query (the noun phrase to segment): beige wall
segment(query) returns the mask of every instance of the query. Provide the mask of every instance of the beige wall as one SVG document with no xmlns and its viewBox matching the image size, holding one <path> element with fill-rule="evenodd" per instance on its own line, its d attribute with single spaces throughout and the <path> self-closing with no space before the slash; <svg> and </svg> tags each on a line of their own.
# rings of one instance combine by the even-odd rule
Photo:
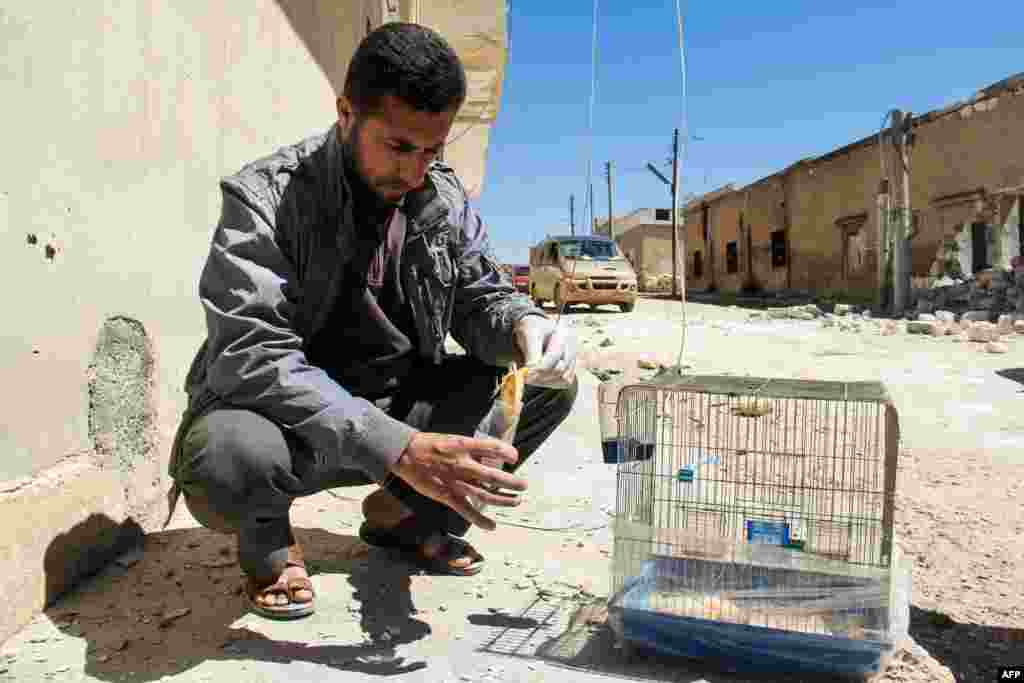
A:
<svg viewBox="0 0 1024 683">
<path fill-rule="evenodd" d="M 18 294 L 9 300 L 0 347 L 0 373 L 7 387 L 24 387 L 20 392 L 5 391 L 0 480 L 34 472 L 70 454 L 88 449 L 86 373 L 103 319 L 119 314 L 141 320 L 156 346 L 162 424 L 166 434 L 183 402 L 182 377 L 202 332 L 202 315 L 194 289 L 220 205 L 216 179 L 254 158 L 328 127 L 334 118 L 333 95 L 329 83 L 275 2 L 143 2 L 45 3 L 15 0 L 4 3 L 0 32 L 4 52 L 0 96 L 5 112 L 1 144 L 11 162 L 0 167 L 2 195 L 0 264 Z M 352 15 L 295 16 L 319 25 L 338 56 L 350 52 L 364 16 L 362 7 Z M 42 251 L 51 238 L 60 248 L 51 262 Z M 26 234 L 37 233 L 40 243 L 28 246 Z"/>
<path fill-rule="evenodd" d="M 629 229 L 616 240 L 624 254 L 631 258 L 634 267 L 641 280 L 644 276 L 655 277 L 664 274 L 671 274 L 672 266 L 671 227 L 657 224 L 642 224 Z M 680 244 L 680 254 L 682 249 Z"/>
<path fill-rule="evenodd" d="M 0 133 L 10 163 L 0 166 L 0 263 L 18 295 L 10 300 L 0 341 L 0 374 L 8 387 L 25 387 L 4 402 L 4 429 L 0 431 L 0 480 L 33 473 L 65 456 L 89 449 L 85 377 L 102 320 L 118 313 L 143 322 L 156 347 L 162 433 L 169 432 L 185 399 L 179 385 L 204 328 L 195 286 L 219 209 L 217 178 L 258 157 L 329 127 L 335 119 L 334 93 L 341 88 L 349 57 L 369 24 L 380 25 L 390 4 L 409 17 L 411 4 L 381 0 L 300 2 L 296 0 L 215 3 L 105 2 L 61 4 L 11 0 L 0 11 L 0 43 L 3 47 L 0 88 L 6 122 Z M 482 186 L 489 121 L 494 117 L 504 63 L 504 4 L 482 0 L 475 2 L 418 2 L 419 20 L 440 30 L 466 58 L 471 84 L 470 102 L 452 134 L 459 137 L 447 154 L 472 189 Z M 52 261 L 45 258 L 44 249 L 50 239 L 60 249 Z M 39 237 L 36 246 L 26 244 L 29 232 Z"/>
<path fill-rule="evenodd" d="M 445 161 L 454 167 L 472 197 L 478 197 L 483 188 L 486 168 L 486 152 L 491 128 L 498 114 L 507 54 L 507 21 L 505 0 L 414 0 L 414 13 L 418 22 L 438 29 L 459 55 L 465 66 L 469 83 L 469 90 L 466 103 L 460 112 L 445 150 Z"/>
<path fill-rule="evenodd" d="M 410 0 L 257 0 L 208 3 L 195 0 L 59 3 L 7 0 L 0 11 L 0 93 L 4 116 L 0 139 L 7 161 L 0 169 L 0 269 L 7 281 L 3 324 L 0 328 L 0 376 L 4 387 L 0 425 L 0 508 L 5 522 L 0 539 L 0 642 L 83 575 L 101 567 L 119 547 L 158 525 L 169 444 L 186 398 L 181 387 L 187 367 L 205 332 L 196 286 L 220 207 L 217 179 L 276 149 L 325 130 L 335 122 L 335 98 L 353 50 L 370 25 L 397 18 L 416 19 Z M 445 4 L 445 13 L 430 17 L 431 2 L 419 1 L 420 19 L 468 51 L 483 39 L 469 33 L 504 31 L 504 4 L 491 0 Z M 457 166 L 477 188 L 482 183 L 487 131 L 497 105 L 469 112 L 484 121 L 454 145 Z M 474 71 L 502 71 L 477 53 L 470 64 L 471 102 L 496 102 L 501 82 Z M 108 320 L 117 315 L 140 321 L 151 344 L 140 344 L 136 324 Z M 504 58 L 504 33 L 489 56 Z M 92 424 L 116 429 L 91 437 Z M 465 20 L 445 26 L 462 8 Z"/>
</svg>

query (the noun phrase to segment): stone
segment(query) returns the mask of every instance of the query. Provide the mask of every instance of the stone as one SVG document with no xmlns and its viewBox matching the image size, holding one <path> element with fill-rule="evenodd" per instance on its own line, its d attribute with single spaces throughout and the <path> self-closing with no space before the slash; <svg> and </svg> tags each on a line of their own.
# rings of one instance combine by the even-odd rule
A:
<svg viewBox="0 0 1024 683">
<path fill-rule="evenodd" d="M 1016 320 L 1013 324 L 1013 328 L 1015 332 L 1019 334 L 1024 335 L 1024 320 Z"/>
<path fill-rule="evenodd" d="M 969 335 L 965 332 L 961 332 L 955 336 L 953 341 L 959 343 L 965 343 L 969 341 Z"/>
<path fill-rule="evenodd" d="M 956 316 L 954 312 L 943 310 L 939 310 L 934 313 L 935 318 L 938 320 L 948 324 L 955 322 Z"/>
<path fill-rule="evenodd" d="M 759 321 L 765 319 L 765 315 L 759 311 L 750 312 L 747 317 L 747 321 Z"/>
<path fill-rule="evenodd" d="M 785 319 L 789 317 L 790 313 L 789 309 L 785 308 L 768 308 L 767 313 L 768 317 L 772 319 Z"/>
<path fill-rule="evenodd" d="M 989 322 L 991 317 L 989 310 L 972 310 L 964 313 L 960 318 L 961 322 Z"/>
<path fill-rule="evenodd" d="M 609 347 L 615 344 L 613 340 L 609 338 L 605 338 L 599 345 L 601 347 Z"/>
<path fill-rule="evenodd" d="M 947 333 L 948 326 L 944 323 L 936 321 L 932 323 L 932 327 L 930 333 L 932 336 L 939 337 L 945 336 Z"/>
<path fill-rule="evenodd" d="M 932 322 L 938 320 L 937 316 L 929 313 L 923 313 L 919 314 L 917 320 L 923 322 L 927 321 Z"/>
<path fill-rule="evenodd" d="M 985 349 L 988 353 L 998 354 L 1002 354 L 1007 353 L 1009 349 L 1008 345 L 1002 342 L 996 341 L 991 341 L 986 344 Z"/>
<path fill-rule="evenodd" d="M 998 336 L 996 327 L 990 323 L 984 322 L 973 322 L 967 329 L 967 336 L 970 341 L 983 343 L 986 342 L 997 341 Z"/>
<path fill-rule="evenodd" d="M 944 323 L 946 330 L 946 335 L 958 335 L 963 333 L 963 328 L 959 323 L 953 322 Z"/>
<path fill-rule="evenodd" d="M 883 336 L 891 336 L 895 335 L 898 331 L 897 327 L 895 322 L 890 320 L 882 320 L 880 326 L 880 334 Z"/>
<path fill-rule="evenodd" d="M 847 304 L 835 304 L 834 311 L 835 315 L 843 316 L 849 314 L 851 310 L 851 306 Z"/>
<path fill-rule="evenodd" d="M 654 370 L 658 368 L 658 364 L 650 360 L 646 359 L 641 359 L 637 361 L 637 366 L 641 369 Z"/>
<path fill-rule="evenodd" d="M 160 627 L 165 628 L 171 625 L 178 619 L 191 613 L 191 608 L 185 607 L 179 609 L 166 612 L 160 620 Z"/>
<path fill-rule="evenodd" d="M 997 329 L 1000 335 L 1007 335 L 1012 333 L 1014 324 L 1013 317 L 1009 315 L 1004 314 L 999 316 L 997 324 Z"/>
<path fill-rule="evenodd" d="M 822 320 L 822 326 L 827 328 L 834 327 L 836 323 L 836 319 L 832 317 L 827 317 Z"/>
<path fill-rule="evenodd" d="M 935 329 L 938 325 L 938 323 L 934 321 L 909 321 L 907 324 L 907 332 L 910 334 L 919 334 L 937 336 L 935 333 Z"/>
</svg>

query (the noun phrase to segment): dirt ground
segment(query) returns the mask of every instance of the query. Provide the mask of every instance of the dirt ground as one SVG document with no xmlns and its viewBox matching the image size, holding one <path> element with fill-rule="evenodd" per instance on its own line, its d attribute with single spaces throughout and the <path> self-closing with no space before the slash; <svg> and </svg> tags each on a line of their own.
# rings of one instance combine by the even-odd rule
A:
<svg viewBox="0 0 1024 683">
<path fill-rule="evenodd" d="M 362 681 L 383 675 L 402 681 L 580 681 L 634 680 L 729 683 L 820 678 L 739 677 L 718 664 L 626 656 L 610 634 L 602 606 L 610 591 L 611 519 L 615 501 L 615 468 L 601 462 L 596 407 L 598 377 L 643 377 L 653 373 L 638 364 L 676 362 L 681 328 L 679 303 L 642 300 L 633 314 L 581 309 L 564 315 L 580 339 L 581 391 L 574 414 L 523 469 L 531 487 L 523 507 L 500 514 L 498 532 L 471 536 L 488 560 L 487 571 L 473 578 L 427 576 L 358 540 L 359 504 L 369 487 L 328 491 L 295 503 L 293 521 L 306 551 L 318 597 L 318 614 L 296 623 L 267 622 L 245 611 L 233 539 L 197 527 L 182 505 L 169 529 L 148 535 L 145 545 L 62 599 L 0 648 L 0 680 L 109 681 L 322 681 Z M 685 363 L 693 373 L 884 381 L 899 412 L 902 438 L 896 501 L 897 544 L 913 568 L 909 637 L 875 681 L 988 681 L 997 665 L 1024 664 L 1024 338 L 1008 339 L 1009 353 L 993 355 L 948 337 L 881 336 L 867 320 L 857 332 L 822 327 L 818 321 L 777 320 L 749 322 L 744 310 L 689 304 Z"/>
<path fill-rule="evenodd" d="M 913 594 L 909 635 L 960 681 L 989 681 L 996 665 L 1024 664 L 1024 472 L 1024 335 L 1005 336 L 1008 354 L 987 354 L 985 345 L 904 333 L 882 337 L 878 321 L 860 319 L 857 332 L 824 326 L 821 321 L 748 320 L 749 311 L 689 303 L 687 307 L 687 345 L 682 359 L 685 371 L 693 373 L 791 377 L 826 380 L 878 380 L 887 384 L 899 412 L 902 435 L 897 492 L 896 534 L 905 557 L 912 561 Z M 638 353 L 657 364 L 677 364 L 682 312 L 678 302 L 647 301 L 641 310 L 649 336 L 637 334 L 642 318 L 622 319 L 609 309 L 571 311 L 564 319 L 580 333 L 585 364 L 607 378 L 609 369 L 618 371 L 611 379 L 651 376 L 632 359 Z M 934 680 L 942 671 L 907 652 L 879 680 Z"/>
</svg>

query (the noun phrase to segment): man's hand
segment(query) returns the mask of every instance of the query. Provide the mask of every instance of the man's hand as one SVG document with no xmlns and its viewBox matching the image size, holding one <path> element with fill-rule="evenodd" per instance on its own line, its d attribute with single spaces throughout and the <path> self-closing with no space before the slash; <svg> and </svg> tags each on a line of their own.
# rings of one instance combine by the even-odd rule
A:
<svg viewBox="0 0 1024 683">
<path fill-rule="evenodd" d="M 531 370 L 526 379 L 527 384 L 556 388 L 565 388 L 571 384 L 575 373 L 576 363 L 576 345 L 575 336 L 568 327 L 547 318 L 536 315 L 528 315 L 520 320 L 515 329 L 515 337 L 516 343 L 523 357 L 523 365 Z"/>
<path fill-rule="evenodd" d="M 467 498 L 471 496 L 487 504 L 508 507 L 518 506 L 520 499 L 515 495 L 493 493 L 489 489 L 504 489 L 520 492 L 528 489 L 525 481 L 500 469 L 482 464 L 480 460 L 514 464 L 518 461 L 518 453 L 515 448 L 498 439 L 465 437 L 454 435 L 420 432 L 414 436 L 392 471 L 419 493 L 453 509 L 471 523 L 490 531 L 496 527 L 494 520 L 482 515 Z"/>
</svg>

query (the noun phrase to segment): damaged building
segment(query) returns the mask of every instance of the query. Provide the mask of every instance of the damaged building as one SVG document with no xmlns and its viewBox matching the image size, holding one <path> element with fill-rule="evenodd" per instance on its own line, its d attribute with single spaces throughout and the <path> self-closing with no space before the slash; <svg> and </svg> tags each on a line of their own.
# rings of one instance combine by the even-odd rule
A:
<svg viewBox="0 0 1024 683">
<path fill-rule="evenodd" d="M 891 302 L 892 233 L 901 219 L 902 175 L 899 153 L 889 136 L 880 132 L 818 157 L 806 159 L 739 189 L 727 186 L 688 202 L 684 208 L 686 289 L 738 293 L 798 293 L 884 306 Z M 912 118 L 909 175 L 911 222 L 909 249 L 911 292 L 910 310 L 928 312 L 935 308 L 970 309 L 1024 313 L 1024 268 L 1021 199 L 1024 191 L 1024 99 L 1024 73 L 979 90 L 971 99 Z M 624 252 L 638 254 L 639 271 L 647 264 L 661 272 L 671 273 L 671 229 L 626 217 L 615 222 Z"/>
</svg>

